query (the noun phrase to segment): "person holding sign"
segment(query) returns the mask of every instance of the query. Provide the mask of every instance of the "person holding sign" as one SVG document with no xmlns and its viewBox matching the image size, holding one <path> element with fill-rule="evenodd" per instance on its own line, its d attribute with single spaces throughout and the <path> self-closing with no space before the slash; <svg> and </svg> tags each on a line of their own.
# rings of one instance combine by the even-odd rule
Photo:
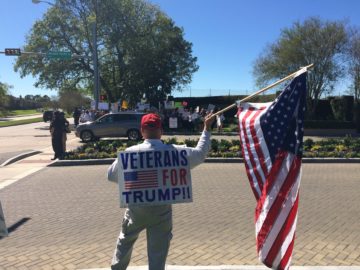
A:
<svg viewBox="0 0 360 270">
<path fill-rule="evenodd" d="M 113 182 L 118 183 L 120 178 L 125 176 L 131 179 L 140 177 L 139 172 L 129 171 L 124 171 L 130 167 L 150 167 L 154 168 L 148 172 L 140 171 L 143 174 L 142 179 L 150 179 L 149 183 L 144 181 L 140 184 L 135 184 L 131 181 L 125 185 L 125 189 L 138 188 L 143 188 L 149 185 L 151 186 L 147 190 L 155 192 L 162 189 L 156 189 L 157 186 L 163 184 L 185 184 L 186 180 L 186 170 L 179 169 L 180 172 L 177 181 L 171 181 L 171 172 L 166 171 L 166 167 L 174 166 L 178 161 L 180 165 L 188 165 L 191 169 L 203 162 L 211 146 L 210 137 L 211 126 L 215 119 L 211 114 L 205 117 L 204 124 L 204 129 L 195 148 L 177 145 L 169 145 L 165 144 L 160 140 L 163 133 L 160 117 L 156 114 L 151 113 L 143 116 L 141 122 L 141 133 L 145 140 L 142 144 L 133 146 L 126 149 L 129 155 L 122 153 L 108 169 L 108 180 Z M 164 270 L 167 256 L 172 236 L 172 209 L 171 202 L 167 203 L 162 202 L 157 205 L 138 205 L 129 204 L 125 212 L 122 224 L 122 230 L 117 241 L 115 252 L 111 264 L 111 269 L 116 270 L 125 270 L 130 261 L 133 246 L 140 232 L 145 229 L 147 234 L 147 243 L 149 270 Z M 127 190 L 126 194 L 127 203 L 132 198 L 136 200 L 142 200 L 141 193 L 137 193 L 132 197 L 132 192 Z M 153 176 L 153 171 L 158 167 L 162 168 L 164 173 Z M 179 156 L 177 160 L 175 150 L 178 150 Z M 145 197 L 149 199 L 150 195 L 147 192 Z M 167 198 L 163 193 L 160 198 Z M 172 152 L 172 159 L 168 154 Z M 182 186 L 179 190 L 185 189 Z M 172 194 L 175 200 L 177 198 Z"/>
</svg>

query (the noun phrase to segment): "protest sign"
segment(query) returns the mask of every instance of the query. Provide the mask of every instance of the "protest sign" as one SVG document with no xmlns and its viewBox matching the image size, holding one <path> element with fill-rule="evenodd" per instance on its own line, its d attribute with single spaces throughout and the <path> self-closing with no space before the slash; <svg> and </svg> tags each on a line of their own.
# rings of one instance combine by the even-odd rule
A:
<svg viewBox="0 0 360 270">
<path fill-rule="evenodd" d="M 215 105 L 211 104 L 208 104 L 207 112 L 211 112 L 215 109 Z"/>
<path fill-rule="evenodd" d="M 173 101 L 164 101 L 164 108 L 167 109 L 174 109 L 175 107 L 175 102 Z"/>
<path fill-rule="evenodd" d="M 7 226 L 6 228 L 5 218 L 2 210 L 1 201 L 0 202 L 0 237 L 3 237 L 8 235 Z"/>
<path fill-rule="evenodd" d="M 120 207 L 125 207 L 129 205 L 137 206 L 142 205 L 156 205 L 192 202 L 192 187 L 190 169 L 188 158 L 188 152 L 184 149 L 180 149 L 172 148 L 172 149 L 157 151 L 124 151 L 118 153 L 119 173 Z"/>
<path fill-rule="evenodd" d="M 178 118 L 176 117 L 170 117 L 169 120 L 169 128 L 178 128 Z"/>
</svg>

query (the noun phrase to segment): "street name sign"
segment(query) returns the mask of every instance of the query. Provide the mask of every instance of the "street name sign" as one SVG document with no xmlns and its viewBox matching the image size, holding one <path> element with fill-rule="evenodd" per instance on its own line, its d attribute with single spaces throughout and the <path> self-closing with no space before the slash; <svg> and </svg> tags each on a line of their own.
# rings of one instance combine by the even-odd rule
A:
<svg viewBox="0 0 360 270">
<path fill-rule="evenodd" d="M 71 52 L 69 51 L 51 51 L 47 53 L 47 58 L 50 59 L 63 59 L 67 60 L 71 59 Z"/>
</svg>

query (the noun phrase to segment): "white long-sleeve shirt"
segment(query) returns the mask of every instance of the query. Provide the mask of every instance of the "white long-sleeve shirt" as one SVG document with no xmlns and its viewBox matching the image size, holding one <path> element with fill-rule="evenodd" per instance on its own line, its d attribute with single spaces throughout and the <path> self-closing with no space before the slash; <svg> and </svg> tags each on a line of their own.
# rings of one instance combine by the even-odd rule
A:
<svg viewBox="0 0 360 270">
<path fill-rule="evenodd" d="M 174 148 L 183 150 L 184 149 L 187 151 L 189 164 L 191 169 L 202 163 L 206 157 L 206 156 L 210 149 L 211 144 L 210 139 L 210 132 L 206 131 L 203 131 L 198 142 L 196 147 L 187 147 L 183 145 L 169 145 L 165 144 L 159 139 L 146 139 L 142 144 L 131 146 L 124 151 L 130 151 L 153 150 L 161 150 L 172 149 Z M 114 182 L 118 183 L 118 159 L 116 159 L 108 169 L 107 176 L 108 180 Z"/>
</svg>

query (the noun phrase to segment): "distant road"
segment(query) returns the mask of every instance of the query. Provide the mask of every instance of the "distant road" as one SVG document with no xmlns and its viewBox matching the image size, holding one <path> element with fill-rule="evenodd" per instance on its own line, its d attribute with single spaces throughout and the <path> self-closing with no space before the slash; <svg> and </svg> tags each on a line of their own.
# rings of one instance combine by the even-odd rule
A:
<svg viewBox="0 0 360 270">
<path fill-rule="evenodd" d="M 15 126 L 5 127 L 0 128 L 0 164 L 10 158 L 22 153 L 31 151 L 32 150 L 38 150 L 40 151 L 45 148 L 51 146 L 51 139 L 50 135 L 49 128 L 50 123 L 39 122 L 37 123 L 27 124 Z M 74 139 L 75 137 L 74 131 L 68 135 L 68 140 Z M 68 119 L 71 124 L 73 119 Z"/>
<path fill-rule="evenodd" d="M 42 117 L 42 114 L 35 114 L 31 115 L 19 116 L 3 117 L 0 117 L 0 121 L 12 121 L 23 120 L 37 118 Z"/>
</svg>

